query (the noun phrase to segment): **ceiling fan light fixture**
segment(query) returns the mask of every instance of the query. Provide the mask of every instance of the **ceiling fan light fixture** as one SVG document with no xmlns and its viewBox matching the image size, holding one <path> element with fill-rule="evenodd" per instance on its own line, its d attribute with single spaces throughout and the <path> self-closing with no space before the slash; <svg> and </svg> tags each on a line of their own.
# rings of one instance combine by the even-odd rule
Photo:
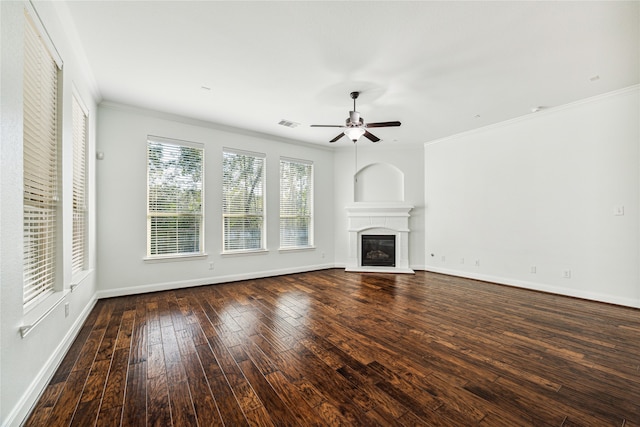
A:
<svg viewBox="0 0 640 427">
<path fill-rule="evenodd" d="M 355 142 L 365 133 L 365 130 L 361 128 L 357 127 L 353 127 L 345 130 L 344 133 L 348 138 Z"/>
<path fill-rule="evenodd" d="M 312 127 L 330 127 L 346 129 L 328 142 L 333 143 L 339 140 L 344 134 L 355 143 L 363 135 L 372 142 L 376 143 L 380 141 L 380 138 L 379 138 L 367 130 L 367 128 L 396 127 L 401 125 L 401 121 L 374 122 L 365 123 L 359 112 L 356 109 L 356 99 L 358 98 L 359 92 L 353 92 L 350 94 L 354 103 L 352 111 L 349 111 L 349 116 L 346 120 L 344 125 L 309 125 Z"/>
</svg>

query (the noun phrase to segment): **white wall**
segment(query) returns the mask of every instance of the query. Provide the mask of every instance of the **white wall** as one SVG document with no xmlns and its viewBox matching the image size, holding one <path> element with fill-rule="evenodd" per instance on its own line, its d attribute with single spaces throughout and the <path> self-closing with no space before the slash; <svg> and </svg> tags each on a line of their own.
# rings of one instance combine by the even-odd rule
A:
<svg viewBox="0 0 640 427">
<path fill-rule="evenodd" d="M 409 239 L 409 266 L 413 269 L 424 269 L 424 223 L 424 171 L 423 167 L 424 151 L 422 144 L 397 145 L 390 142 L 383 142 L 373 145 L 366 140 L 362 140 L 358 143 L 357 156 L 357 171 L 366 171 L 368 166 L 375 164 L 390 165 L 401 171 L 404 176 L 404 202 L 415 207 L 410 211 L 409 226 L 410 230 Z M 334 167 L 335 173 L 334 190 L 335 209 L 334 213 L 335 256 L 336 266 L 344 267 L 348 261 L 349 235 L 347 229 L 347 213 L 344 207 L 356 201 L 354 178 L 356 172 L 355 149 L 352 143 L 343 143 L 334 151 Z M 400 186 L 394 181 L 390 184 L 394 189 Z M 388 201 L 400 201 L 397 197 Z"/>
<path fill-rule="evenodd" d="M 541 112 L 519 119 L 425 144 L 426 266 L 429 270 L 626 305 L 640 307 L 640 215 L 639 211 L 640 171 L 640 94 L 637 86 L 628 89 Z M 614 216 L 615 207 L 624 207 L 624 216 Z M 570 270 L 571 278 L 563 278 L 565 270 Z"/>
<path fill-rule="evenodd" d="M 313 147 L 285 142 L 246 132 L 214 126 L 203 122 L 115 105 L 102 104 L 99 109 L 98 151 L 104 153 L 104 160 L 99 160 L 97 169 L 98 201 L 98 251 L 100 260 L 98 274 L 99 297 L 205 284 L 332 267 L 334 258 L 333 225 L 333 153 L 325 147 Z M 208 255 L 205 259 L 194 259 L 151 262 L 142 260 L 146 255 L 146 161 L 147 135 L 151 135 L 203 143 L 205 148 L 205 250 Z M 222 158 L 223 146 L 266 154 L 267 163 L 266 176 L 267 253 L 236 255 L 221 255 L 222 247 Z M 313 161 L 315 189 L 314 207 L 315 221 L 315 249 L 295 251 L 279 251 L 279 161 L 281 156 Z M 214 262 L 214 270 L 209 269 L 210 262 Z"/>
<path fill-rule="evenodd" d="M 91 85 L 66 37 L 63 26 L 58 18 L 58 12 L 52 3 L 36 3 L 36 10 L 64 62 L 61 89 L 62 115 L 61 119 L 62 161 L 62 226 L 61 255 L 58 262 L 60 292 L 55 297 L 64 299 L 48 316 L 23 339 L 18 328 L 33 321 L 34 311 L 23 312 L 22 294 L 23 278 L 22 166 L 23 116 L 23 43 L 25 2 L 4 2 L 0 3 L 1 74 L 0 83 L 1 100 L 0 193 L 0 337 L 0 425 L 19 425 L 47 383 L 95 301 L 95 197 L 94 162 L 89 154 L 89 204 L 90 239 L 89 246 L 90 270 L 74 291 L 70 292 L 70 285 L 79 279 L 71 276 L 71 233 L 72 145 L 71 122 L 72 94 L 74 86 L 79 96 L 89 109 L 88 152 L 92 153 L 95 146 L 95 101 L 90 89 Z M 69 317 L 64 316 L 64 303 L 69 303 Z"/>
</svg>

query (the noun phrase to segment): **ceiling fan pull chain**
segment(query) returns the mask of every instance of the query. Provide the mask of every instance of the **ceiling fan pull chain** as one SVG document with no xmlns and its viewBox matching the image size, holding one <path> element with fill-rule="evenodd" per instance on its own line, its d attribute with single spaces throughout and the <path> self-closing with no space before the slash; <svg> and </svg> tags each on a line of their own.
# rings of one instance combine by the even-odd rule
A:
<svg viewBox="0 0 640 427">
<path fill-rule="evenodd" d="M 354 141 L 355 155 L 355 165 L 354 178 L 354 182 L 357 183 L 357 177 L 358 169 L 357 164 L 358 166 L 357 155 L 357 145 L 356 141 Z"/>
</svg>

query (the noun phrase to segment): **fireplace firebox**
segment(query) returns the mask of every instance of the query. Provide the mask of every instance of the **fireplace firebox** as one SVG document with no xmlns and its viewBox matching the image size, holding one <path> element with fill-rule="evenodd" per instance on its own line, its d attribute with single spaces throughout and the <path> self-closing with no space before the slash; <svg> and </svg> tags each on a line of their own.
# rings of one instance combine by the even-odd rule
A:
<svg viewBox="0 0 640 427">
<path fill-rule="evenodd" d="M 361 235 L 361 257 L 362 255 L 361 264 L 363 266 L 373 266 L 396 267 L 396 262 L 395 256 L 396 252 L 396 235 Z"/>
</svg>

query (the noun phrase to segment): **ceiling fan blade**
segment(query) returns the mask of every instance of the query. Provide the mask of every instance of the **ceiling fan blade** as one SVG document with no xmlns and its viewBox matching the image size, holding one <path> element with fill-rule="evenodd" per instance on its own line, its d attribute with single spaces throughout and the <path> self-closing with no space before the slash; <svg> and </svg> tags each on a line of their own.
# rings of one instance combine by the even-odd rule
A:
<svg viewBox="0 0 640 427">
<path fill-rule="evenodd" d="M 379 140 L 381 139 L 367 131 L 365 131 L 364 136 L 373 142 L 376 142 L 381 141 Z"/>
<path fill-rule="evenodd" d="M 401 121 L 388 121 L 390 122 L 386 122 L 368 123 L 364 126 L 368 128 L 387 127 L 396 127 L 401 125 Z"/>
<path fill-rule="evenodd" d="M 333 127 L 344 128 L 347 126 L 341 125 L 310 125 L 310 127 Z"/>
<path fill-rule="evenodd" d="M 340 138 L 344 136 L 344 133 L 341 133 L 337 136 L 328 142 L 333 143 L 339 140 Z"/>
</svg>

